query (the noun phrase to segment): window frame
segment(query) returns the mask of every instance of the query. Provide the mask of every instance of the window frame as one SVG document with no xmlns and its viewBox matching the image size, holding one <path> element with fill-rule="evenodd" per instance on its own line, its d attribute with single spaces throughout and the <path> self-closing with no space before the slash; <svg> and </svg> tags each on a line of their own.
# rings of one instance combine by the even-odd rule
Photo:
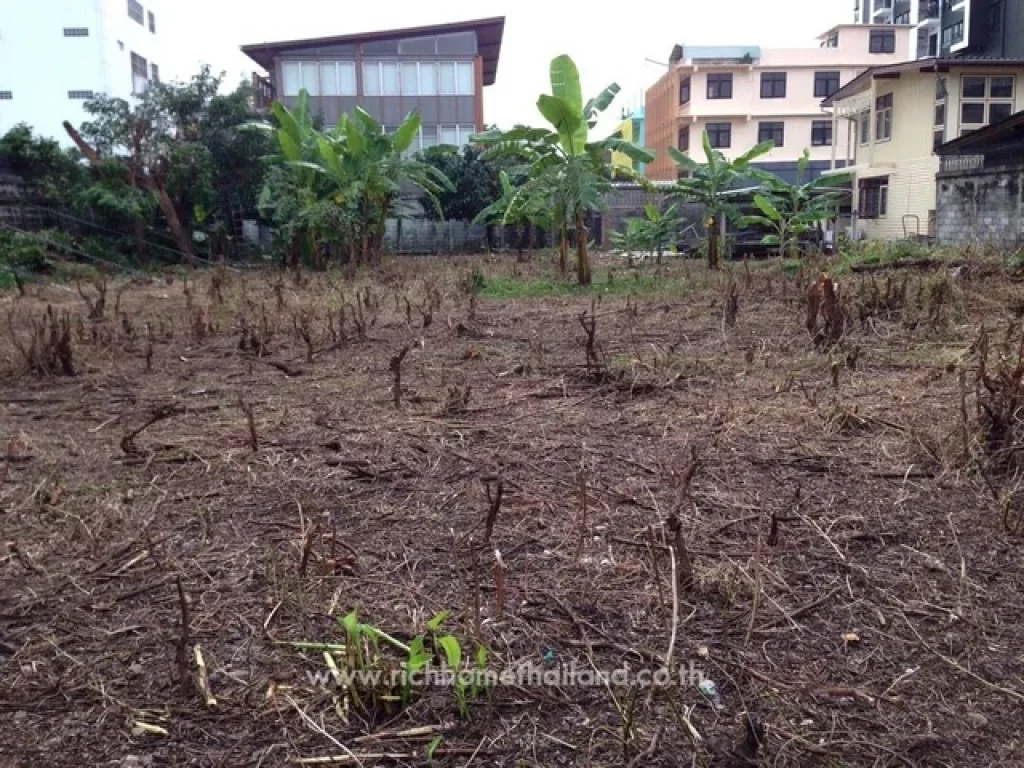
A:
<svg viewBox="0 0 1024 768">
<path fill-rule="evenodd" d="M 732 122 L 707 122 L 704 127 L 704 133 L 708 134 L 709 143 L 713 149 L 727 149 L 731 148 L 732 131 Z M 726 139 L 725 143 L 716 143 L 723 135 Z"/>
<path fill-rule="evenodd" d="M 63 36 L 66 38 L 85 38 L 90 36 L 90 31 L 88 27 L 74 27 L 70 28 L 63 28 Z"/>
<path fill-rule="evenodd" d="M 156 33 L 156 26 L 155 13 L 151 10 L 147 12 L 147 25 L 149 32 L 155 35 Z"/>
<path fill-rule="evenodd" d="M 834 142 L 834 128 L 832 120 L 812 120 L 811 125 L 811 143 L 812 147 L 817 147 L 832 146 Z M 818 140 L 818 131 L 823 131 L 824 135 Z"/>
<path fill-rule="evenodd" d="M 871 109 L 860 111 L 857 118 L 858 146 L 866 146 L 870 144 L 872 139 Z"/>
<path fill-rule="evenodd" d="M 841 88 L 841 70 L 822 70 L 814 72 L 814 98 L 829 98 Z M 835 88 L 830 91 L 828 87 L 834 83 Z"/>
<path fill-rule="evenodd" d="M 874 134 L 873 139 L 874 143 L 883 143 L 891 141 L 893 129 L 894 99 L 894 93 L 882 94 L 876 98 L 875 107 Z"/>
<path fill-rule="evenodd" d="M 150 77 L 149 60 L 133 51 L 130 51 L 130 67 L 132 79 L 132 95 L 141 95 L 148 87 L 150 83 Z M 146 85 L 139 85 L 144 82 Z"/>
<path fill-rule="evenodd" d="M 86 101 L 95 99 L 95 92 L 91 90 L 68 90 L 68 100 Z"/>
<path fill-rule="evenodd" d="M 787 94 L 788 80 L 786 72 L 762 72 L 760 82 L 760 99 L 785 99 Z"/>
<path fill-rule="evenodd" d="M 758 121 L 758 144 L 771 140 L 776 148 L 785 147 L 785 121 L 779 120 L 773 120 L 769 121 Z M 776 135 L 780 137 L 778 141 L 774 140 Z"/>
<path fill-rule="evenodd" d="M 688 152 L 690 148 L 690 126 L 687 125 L 679 128 L 677 132 L 677 143 L 676 148 L 681 152 Z"/>
<path fill-rule="evenodd" d="M 692 79 L 689 75 L 679 81 L 679 105 L 684 105 L 689 103 L 692 98 Z M 685 89 L 685 100 L 683 96 Z"/>
<path fill-rule="evenodd" d="M 869 53 L 878 55 L 891 54 L 895 53 L 896 35 L 894 30 L 876 30 L 870 30 L 869 37 Z"/>
<path fill-rule="evenodd" d="M 145 27 L 145 11 L 143 5 L 137 0 L 127 0 L 127 14 L 130 19 Z"/>
<path fill-rule="evenodd" d="M 7 90 L 0 90 L 0 101 L 10 101 L 14 99 L 13 91 Z"/>
<path fill-rule="evenodd" d="M 888 218 L 889 176 L 883 176 L 861 180 L 858 191 L 858 219 L 873 219 Z"/>
<path fill-rule="evenodd" d="M 961 135 L 966 131 L 976 130 L 993 124 L 992 113 L 992 106 L 1008 107 L 1010 116 L 1015 112 L 1017 92 L 1019 86 L 1016 75 L 1007 73 L 993 74 L 987 73 L 963 75 L 960 82 L 960 100 L 958 116 L 958 122 Z M 982 122 L 964 121 L 964 109 L 968 106 L 981 107 L 983 111 Z M 1010 84 L 1010 96 L 992 96 L 995 80 L 1008 80 Z M 983 84 L 983 96 L 966 96 L 966 88 L 969 80 L 981 80 Z M 1005 117 L 1000 117 L 995 122 L 1005 119 Z"/>
<path fill-rule="evenodd" d="M 734 86 L 733 73 L 708 73 L 706 77 L 706 98 L 709 100 L 728 100 L 733 98 Z M 724 94 L 727 89 L 727 95 Z"/>
</svg>

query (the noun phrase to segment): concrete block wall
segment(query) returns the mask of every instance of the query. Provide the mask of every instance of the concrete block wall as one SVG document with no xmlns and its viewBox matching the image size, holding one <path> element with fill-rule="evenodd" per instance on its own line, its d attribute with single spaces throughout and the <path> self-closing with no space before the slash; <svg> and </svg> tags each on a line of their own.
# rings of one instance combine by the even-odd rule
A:
<svg viewBox="0 0 1024 768">
<path fill-rule="evenodd" d="M 1024 162 L 963 172 L 940 174 L 937 181 L 937 241 L 943 245 L 960 246 L 975 243 L 987 243 L 1001 248 L 1014 249 L 1024 246 Z"/>
</svg>

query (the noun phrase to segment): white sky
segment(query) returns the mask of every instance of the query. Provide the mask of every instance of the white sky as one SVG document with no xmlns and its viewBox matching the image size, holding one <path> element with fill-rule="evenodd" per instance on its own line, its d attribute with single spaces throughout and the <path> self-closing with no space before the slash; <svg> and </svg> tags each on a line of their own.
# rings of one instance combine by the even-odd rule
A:
<svg viewBox="0 0 1024 768">
<path fill-rule="evenodd" d="M 536 124 L 543 121 L 536 109 L 537 94 L 548 90 L 548 64 L 553 57 L 566 52 L 573 57 L 580 70 L 586 98 L 612 82 L 619 82 L 623 92 L 609 110 L 601 128 L 615 126 L 622 108 L 643 104 L 643 91 L 663 73 L 664 67 L 644 62 L 645 58 L 665 63 L 675 43 L 697 45 L 759 45 L 763 47 L 810 47 L 817 36 L 835 24 L 852 22 L 854 0 L 619 0 L 614 4 L 608 0 L 440 0 L 433 2 L 418 0 L 285 0 L 178 0 L 164 4 L 162 24 L 172 51 L 165 51 L 166 64 L 173 76 L 189 76 L 204 61 L 217 71 L 227 70 L 229 83 L 250 74 L 257 66 L 237 50 L 243 44 L 354 33 L 505 15 L 506 24 L 496 84 L 485 89 L 485 122 L 506 128 L 517 122 Z"/>
</svg>

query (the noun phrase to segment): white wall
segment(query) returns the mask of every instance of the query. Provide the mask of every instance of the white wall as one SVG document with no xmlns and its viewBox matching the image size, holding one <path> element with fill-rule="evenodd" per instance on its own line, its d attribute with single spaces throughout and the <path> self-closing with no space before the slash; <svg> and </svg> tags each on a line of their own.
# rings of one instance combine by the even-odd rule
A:
<svg viewBox="0 0 1024 768">
<path fill-rule="evenodd" d="M 57 139 L 67 146 L 71 143 L 62 127 L 64 119 L 79 126 L 87 117 L 83 109 L 84 100 L 69 99 L 68 91 L 90 91 L 128 99 L 132 88 L 130 52 L 134 52 L 161 65 L 161 9 L 166 0 L 141 0 L 145 12 L 154 11 L 157 34 L 149 33 L 148 24 L 140 25 L 127 16 L 127 0 L 0 0 L 0 91 L 11 91 L 13 99 L 0 99 L 0 136 L 19 122 L 29 123 L 38 134 Z M 64 28 L 88 28 L 89 37 L 64 37 Z"/>
</svg>

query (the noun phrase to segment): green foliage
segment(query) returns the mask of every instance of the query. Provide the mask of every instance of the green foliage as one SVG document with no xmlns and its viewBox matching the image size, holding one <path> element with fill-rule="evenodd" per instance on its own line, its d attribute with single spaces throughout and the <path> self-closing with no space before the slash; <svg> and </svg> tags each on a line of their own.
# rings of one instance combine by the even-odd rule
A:
<svg viewBox="0 0 1024 768">
<path fill-rule="evenodd" d="M 612 243 L 620 252 L 630 254 L 637 250 L 655 253 L 659 260 L 663 252 L 673 247 L 676 243 L 676 238 L 681 221 L 681 217 L 678 210 L 678 203 L 673 203 L 663 211 L 653 204 L 646 204 L 644 211 L 644 216 L 640 218 L 632 217 L 626 219 L 626 231 L 622 233 L 612 233 L 611 238 Z"/>
<path fill-rule="evenodd" d="M 559 266 L 562 274 L 567 273 L 570 232 L 575 233 L 578 283 L 585 285 L 591 281 L 585 213 L 600 207 L 610 179 L 617 173 L 647 182 L 630 170 L 610 167 L 607 159 L 612 151 L 618 151 L 641 163 L 652 162 L 653 154 L 617 137 L 590 142 L 590 131 L 601 113 L 609 107 L 619 90 L 617 83 L 610 85 L 584 104 L 578 70 L 570 56 L 562 55 L 552 60 L 550 67 L 551 93 L 538 96 L 537 108 L 551 128 L 516 127 L 507 132 L 489 131 L 473 139 L 487 148 L 489 157 L 514 157 L 521 162 L 523 179 L 509 195 L 506 191 L 486 215 L 492 217 L 501 216 L 503 221 L 527 220 L 531 212 L 550 209 L 559 238 Z"/>
<path fill-rule="evenodd" d="M 391 135 L 367 112 L 357 107 L 352 116 L 343 114 L 336 127 L 327 133 L 317 128 L 310 112 L 308 92 L 301 91 L 294 111 L 277 102 L 272 107 L 276 123 L 251 123 L 248 128 L 271 137 L 278 148 L 267 158 L 271 168 L 259 199 L 260 213 L 276 222 L 288 246 L 290 263 L 297 264 L 304 259 L 319 267 L 325 266 L 325 251 L 355 263 L 366 263 L 380 259 L 387 217 L 407 215 L 411 206 L 400 197 L 404 183 L 418 188 L 429 205 L 440 212 L 439 193 L 453 189 L 449 179 L 434 166 L 407 153 L 422 121 L 416 112 L 410 113 Z"/>
<path fill-rule="evenodd" d="M 53 140 L 35 136 L 27 124 L 21 123 L 10 129 L 0 140 L 0 158 L 26 183 L 40 187 L 40 191 L 45 197 L 60 198 L 72 187 L 79 183 L 86 175 L 77 152 L 62 149 L 59 143 Z"/>
<path fill-rule="evenodd" d="M 675 197 L 700 203 L 704 207 L 706 219 L 708 266 L 713 269 L 718 269 L 721 247 L 721 234 L 719 226 L 722 215 L 735 221 L 738 217 L 738 208 L 730 201 L 730 192 L 749 175 L 751 162 L 769 152 L 775 146 L 771 140 L 757 145 L 733 160 L 729 160 L 719 151 L 711 147 L 708 135 L 705 131 L 702 135 L 702 144 L 706 160 L 702 165 L 673 147 L 668 148 L 669 154 L 682 171 L 689 175 L 677 181 L 672 193 Z"/>
<path fill-rule="evenodd" d="M 841 176 L 821 177 L 813 181 L 805 181 L 809 162 L 809 152 L 805 150 L 798 163 L 797 181 L 793 185 L 768 172 L 752 169 L 752 175 L 762 183 L 765 192 L 754 195 L 754 204 L 761 213 L 740 218 L 740 226 L 760 226 L 772 231 L 761 240 L 763 244 L 777 247 L 782 254 L 795 255 L 801 235 L 813 230 L 822 221 L 835 217 L 844 193 L 831 187 L 846 180 Z"/>
<path fill-rule="evenodd" d="M 433 166 L 451 182 L 452 188 L 441 190 L 438 195 L 441 220 L 473 221 L 502 195 L 502 190 L 499 175 L 502 163 L 492 158 L 486 157 L 480 147 L 467 145 L 460 151 L 455 148 L 444 146 L 430 147 L 421 153 L 422 161 Z M 438 212 L 431 208 L 425 212 L 431 218 L 436 217 Z"/>
<path fill-rule="evenodd" d="M 0 229 L 0 271 L 8 274 L 16 270 L 20 273 L 41 273 L 50 271 L 52 267 L 48 259 L 47 250 L 40 237 L 33 236 L 27 234 Z"/>
</svg>

